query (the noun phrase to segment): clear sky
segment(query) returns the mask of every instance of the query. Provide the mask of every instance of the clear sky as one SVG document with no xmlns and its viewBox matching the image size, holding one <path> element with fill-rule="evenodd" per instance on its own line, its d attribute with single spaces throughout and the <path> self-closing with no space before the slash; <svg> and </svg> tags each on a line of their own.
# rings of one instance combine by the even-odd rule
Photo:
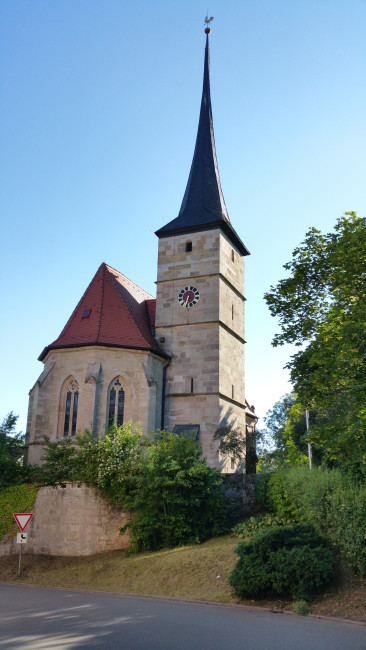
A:
<svg viewBox="0 0 366 650">
<path fill-rule="evenodd" d="M 155 287 L 158 240 L 153 232 L 178 215 L 193 155 L 199 112 L 203 71 L 205 6 L 194 0 L 76 0 L 0 0 L 1 165 L 0 169 L 1 261 L 1 366 L 0 419 L 11 410 L 20 415 L 19 428 L 25 430 L 28 394 L 43 367 L 37 359 L 44 347 L 56 338 L 103 260 L 155 295 Z M 270 347 L 277 322 L 270 316 L 262 295 L 285 274 L 282 267 L 311 225 L 328 233 L 343 212 L 353 210 L 365 217 L 366 124 L 366 0 L 216 0 L 208 7 L 213 20 L 211 38 L 211 90 L 216 144 L 222 188 L 232 224 L 252 254 L 246 258 L 246 397 L 261 416 L 290 388 L 284 368 L 292 349 Z"/>
</svg>

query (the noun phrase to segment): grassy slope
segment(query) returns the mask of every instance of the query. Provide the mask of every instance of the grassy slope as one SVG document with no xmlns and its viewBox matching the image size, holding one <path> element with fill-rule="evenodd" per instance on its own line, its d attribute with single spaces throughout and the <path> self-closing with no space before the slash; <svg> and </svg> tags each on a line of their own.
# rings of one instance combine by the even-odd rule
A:
<svg viewBox="0 0 366 650">
<path fill-rule="evenodd" d="M 20 582 L 44 586 L 87 589 L 144 595 L 150 595 L 233 603 L 240 603 L 233 593 L 227 579 L 237 559 L 234 550 L 239 542 L 237 538 L 227 536 L 211 540 L 199 546 L 186 547 L 126 557 L 123 552 L 112 552 L 86 557 L 58 557 L 38 556 L 23 554 L 23 571 Z M 348 580 L 342 587 L 334 587 L 311 605 L 311 613 L 347 618 L 366 622 L 366 582 Z M 0 580 L 17 582 L 18 555 L 9 557 L 0 557 Z M 274 609 L 292 609 L 291 601 L 277 600 L 263 602 L 240 601 L 244 604 L 268 607 Z"/>
</svg>

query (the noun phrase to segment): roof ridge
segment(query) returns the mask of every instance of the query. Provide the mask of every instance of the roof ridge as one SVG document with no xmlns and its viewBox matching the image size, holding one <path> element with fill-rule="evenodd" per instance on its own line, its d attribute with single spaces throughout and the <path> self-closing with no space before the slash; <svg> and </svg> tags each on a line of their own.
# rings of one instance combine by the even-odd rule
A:
<svg viewBox="0 0 366 650">
<path fill-rule="evenodd" d="M 117 285 L 116 288 L 120 295 L 132 319 L 139 331 L 144 340 L 146 340 L 146 336 L 140 321 L 140 319 L 137 319 L 132 311 L 131 307 L 128 300 L 127 300 L 121 295 L 120 290 Z M 146 297 L 140 304 L 136 299 L 126 288 L 120 285 L 121 288 L 128 292 L 129 296 L 136 302 L 138 306 L 144 304 L 145 310 L 148 318 L 149 328 L 149 332 L 152 337 L 151 330 L 149 320 L 149 316 L 146 303 L 147 302 Z M 112 276 L 112 281 L 117 284 L 116 278 Z M 119 274 L 124 277 L 123 274 Z M 154 342 L 156 343 L 154 338 Z"/>
<path fill-rule="evenodd" d="M 141 287 L 128 277 L 110 265 L 105 263 L 104 263 L 108 270 L 109 270 L 117 274 L 117 275 L 122 277 L 139 290 L 141 291 L 148 296 L 149 296 L 149 299 L 157 299 L 154 296 Z"/>
<path fill-rule="evenodd" d="M 102 268 L 102 286 L 101 305 L 99 317 L 99 321 L 97 335 L 97 341 L 99 341 L 99 338 L 101 329 L 102 319 L 104 304 L 104 289 L 105 273 L 107 265 L 103 262 L 100 268 Z"/>
</svg>

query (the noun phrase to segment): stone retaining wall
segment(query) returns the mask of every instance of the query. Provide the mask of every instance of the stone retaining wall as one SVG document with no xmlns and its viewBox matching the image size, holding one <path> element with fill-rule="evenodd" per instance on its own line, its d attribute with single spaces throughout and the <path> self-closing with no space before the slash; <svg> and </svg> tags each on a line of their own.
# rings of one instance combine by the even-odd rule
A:
<svg viewBox="0 0 366 650">
<path fill-rule="evenodd" d="M 34 516 L 26 530 L 28 535 L 27 544 L 23 545 L 23 553 L 72 556 L 83 555 L 88 555 L 105 551 L 125 549 L 130 545 L 130 536 L 129 531 L 121 535 L 118 530 L 130 520 L 130 514 L 110 507 L 104 499 L 93 489 L 83 484 L 67 483 L 62 486 L 47 486 L 39 489 L 33 510 Z M 19 552 L 19 546 L 16 541 L 16 535 L 4 535 L 0 543 L 0 555 Z"/>
</svg>

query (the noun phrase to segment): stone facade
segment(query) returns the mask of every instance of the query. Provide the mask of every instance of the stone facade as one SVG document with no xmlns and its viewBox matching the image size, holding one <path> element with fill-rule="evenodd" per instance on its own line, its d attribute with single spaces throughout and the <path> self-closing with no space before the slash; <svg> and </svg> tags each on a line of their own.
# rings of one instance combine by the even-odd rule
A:
<svg viewBox="0 0 366 650">
<path fill-rule="evenodd" d="M 217 442 L 213 442 L 213 435 L 218 427 L 229 424 L 240 428 L 245 436 L 244 355 L 244 259 L 220 229 L 215 229 L 161 238 L 159 244 L 156 323 L 155 330 L 156 338 L 164 352 L 171 357 L 171 363 L 168 367 L 165 401 L 165 428 L 172 430 L 176 424 L 200 424 L 200 439 L 204 454 L 211 465 L 218 466 L 224 471 L 234 471 L 225 459 L 219 459 Z M 178 300 L 179 291 L 187 285 L 195 286 L 200 294 L 197 304 L 190 308 L 182 307 Z"/>
<path fill-rule="evenodd" d="M 119 531 L 130 519 L 129 513 L 113 509 L 92 489 L 83 484 L 74 484 L 68 483 L 63 486 L 54 486 L 42 487 L 38 491 L 34 509 L 34 516 L 26 530 L 28 539 L 22 550 L 25 553 L 67 556 L 88 555 L 105 551 L 125 549 L 130 546 L 130 535 L 129 531 L 121 535 Z M 19 552 L 19 546 L 16 541 L 16 535 L 7 535 L 0 541 L 0 555 Z"/>
<path fill-rule="evenodd" d="M 30 463 L 38 463 L 42 453 L 42 440 L 45 435 L 54 440 L 63 436 L 65 394 L 63 388 L 70 378 L 74 378 L 78 384 L 79 394 L 79 405 L 77 419 L 77 431 L 82 432 L 86 429 L 92 430 L 99 436 L 105 433 L 107 426 L 108 390 L 114 378 L 120 377 L 125 394 L 124 413 L 124 421 L 140 422 L 143 433 L 156 430 L 161 424 L 162 382 L 164 360 L 150 352 L 99 346 L 50 350 L 45 360 L 45 370 L 31 390 L 30 395 L 27 429 L 30 438 L 28 459 Z"/>
<path fill-rule="evenodd" d="M 233 472 L 238 468 L 229 459 L 220 457 L 214 434 L 221 427 L 235 427 L 242 432 L 243 440 L 256 421 L 254 410 L 245 400 L 244 365 L 244 258 L 249 252 L 231 225 L 225 205 L 219 176 L 213 130 L 209 74 L 209 45 L 207 29 L 202 97 L 199 124 L 191 169 L 179 215 L 155 232 L 159 239 L 156 300 L 115 269 L 103 263 L 57 340 L 45 349 L 40 358 L 45 364 L 45 369 L 31 391 L 28 424 L 30 462 L 40 462 L 42 437 L 46 435 L 54 440 L 89 428 L 98 436 L 103 435 L 109 423 L 132 420 L 140 423 L 143 434 L 161 428 L 183 430 L 199 424 L 199 440 L 208 463 L 224 472 Z M 186 287 L 194 287 L 199 293 L 199 298 L 183 305 L 177 298 L 187 293 Z M 124 391 L 124 418 L 118 416 L 121 411 Z M 111 388 L 112 381 L 117 385 L 123 388 Z"/>
</svg>

